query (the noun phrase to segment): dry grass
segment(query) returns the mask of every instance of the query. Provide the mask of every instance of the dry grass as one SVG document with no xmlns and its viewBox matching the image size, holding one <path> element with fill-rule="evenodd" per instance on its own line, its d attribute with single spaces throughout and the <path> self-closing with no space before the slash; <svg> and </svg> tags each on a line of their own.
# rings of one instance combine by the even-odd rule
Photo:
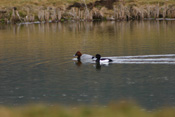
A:
<svg viewBox="0 0 175 117">
<path fill-rule="evenodd" d="M 7 107 L 0 107 L 0 116 L 3 117 L 175 117 L 175 108 L 166 108 L 158 110 L 151 112 L 149 112 L 132 103 L 128 102 L 118 102 L 120 103 L 110 104 L 106 107 L 100 106 L 83 106 L 73 107 L 53 106 L 47 106 L 39 104 L 37 105 L 31 105 L 20 107 L 15 107 L 11 108 Z"/>
<path fill-rule="evenodd" d="M 103 6 L 97 6 L 91 9 L 83 8 L 85 9 L 77 8 L 73 7 L 69 9 L 67 9 L 69 5 L 71 5 L 75 2 L 80 2 L 84 3 L 84 0 L 1 0 L 0 5 L 0 22 L 25 22 L 30 21 L 28 22 L 39 21 L 46 21 L 46 22 L 50 21 L 50 20 L 54 22 L 62 20 L 88 20 L 92 21 L 94 19 L 118 20 L 142 20 L 145 18 L 155 18 L 153 19 L 160 18 L 175 18 L 175 0 L 118 0 L 121 2 L 118 2 L 113 5 L 113 9 L 108 9 Z M 85 0 L 86 3 L 93 2 L 95 2 L 95 0 Z M 18 11 L 14 12 L 12 11 L 13 7 L 16 7 Z M 2 13 L 5 11 L 7 13 Z"/>
<path fill-rule="evenodd" d="M 1 0 L 0 5 L 1 6 L 15 6 L 13 5 L 17 6 L 29 4 L 40 5 L 57 5 L 70 4 L 76 2 L 82 2 L 82 0 Z M 94 0 L 86 0 L 88 2 L 86 3 L 91 2 Z"/>
<path fill-rule="evenodd" d="M 42 5 L 55 5 L 70 4 L 76 2 L 83 2 L 83 0 L 1 0 L 0 5 L 1 6 L 12 6 L 17 5 L 17 6 L 29 4 Z M 143 3 L 143 4 L 147 3 L 151 4 L 152 3 L 159 3 L 157 2 L 162 3 L 166 2 L 169 3 L 175 3 L 175 0 L 121 0 L 127 2 Z M 91 2 L 95 2 L 95 0 L 85 0 L 87 4 L 88 3 Z"/>
</svg>

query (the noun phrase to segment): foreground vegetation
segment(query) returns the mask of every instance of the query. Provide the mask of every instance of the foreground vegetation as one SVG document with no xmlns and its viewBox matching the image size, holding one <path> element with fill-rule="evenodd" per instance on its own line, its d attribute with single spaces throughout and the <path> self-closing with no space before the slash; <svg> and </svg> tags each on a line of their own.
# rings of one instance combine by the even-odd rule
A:
<svg viewBox="0 0 175 117">
<path fill-rule="evenodd" d="M 19 107 L 0 107 L 0 116 L 3 117 L 175 117 L 175 108 L 165 108 L 153 111 L 147 111 L 132 103 L 124 102 L 119 102 L 121 103 L 114 104 L 110 104 L 106 107 L 98 106 L 85 106 L 71 107 L 55 106 L 37 105 L 31 105 Z"/>
<path fill-rule="evenodd" d="M 0 7 L 0 22 L 8 23 L 29 22 L 33 22 L 38 21 L 43 22 L 55 22 L 69 20 L 83 21 L 104 20 L 142 20 L 146 18 L 147 19 L 158 19 L 162 18 L 162 20 L 166 20 L 168 18 L 175 18 L 175 0 L 1 0 Z"/>
</svg>

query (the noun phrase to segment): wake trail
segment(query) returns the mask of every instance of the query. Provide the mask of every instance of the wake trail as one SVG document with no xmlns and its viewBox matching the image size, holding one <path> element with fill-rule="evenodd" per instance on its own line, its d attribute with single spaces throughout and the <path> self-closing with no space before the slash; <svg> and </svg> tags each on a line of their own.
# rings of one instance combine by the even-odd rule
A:
<svg viewBox="0 0 175 117">
<path fill-rule="evenodd" d="M 175 64 L 175 54 L 164 54 L 160 55 L 146 55 L 130 56 L 121 56 L 105 57 L 101 57 L 104 58 L 109 58 L 113 60 L 112 64 L 113 63 L 124 64 Z"/>
</svg>

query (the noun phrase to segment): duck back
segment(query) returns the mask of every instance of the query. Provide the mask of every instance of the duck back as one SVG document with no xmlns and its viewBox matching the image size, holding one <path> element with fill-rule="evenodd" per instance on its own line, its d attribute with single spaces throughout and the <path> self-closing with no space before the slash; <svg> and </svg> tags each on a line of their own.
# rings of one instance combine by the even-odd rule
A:
<svg viewBox="0 0 175 117">
<path fill-rule="evenodd" d="M 86 54 L 82 54 L 81 58 L 80 56 L 81 60 L 84 59 L 92 59 L 94 57 L 92 55 Z"/>
</svg>

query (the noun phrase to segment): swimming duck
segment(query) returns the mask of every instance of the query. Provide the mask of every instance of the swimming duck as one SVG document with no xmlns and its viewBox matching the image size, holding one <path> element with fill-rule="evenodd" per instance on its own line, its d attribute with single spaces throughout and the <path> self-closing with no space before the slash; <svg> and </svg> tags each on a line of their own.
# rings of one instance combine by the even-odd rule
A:
<svg viewBox="0 0 175 117">
<path fill-rule="evenodd" d="M 77 58 L 79 61 L 82 60 L 86 60 L 90 59 L 90 60 L 94 58 L 92 55 L 87 54 L 83 54 L 79 51 L 77 51 L 74 56 L 77 56 Z"/>
<path fill-rule="evenodd" d="M 107 63 L 114 61 L 111 59 L 105 58 L 101 58 L 101 55 L 100 54 L 96 54 L 96 63 L 105 64 L 109 64 Z"/>
</svg>

